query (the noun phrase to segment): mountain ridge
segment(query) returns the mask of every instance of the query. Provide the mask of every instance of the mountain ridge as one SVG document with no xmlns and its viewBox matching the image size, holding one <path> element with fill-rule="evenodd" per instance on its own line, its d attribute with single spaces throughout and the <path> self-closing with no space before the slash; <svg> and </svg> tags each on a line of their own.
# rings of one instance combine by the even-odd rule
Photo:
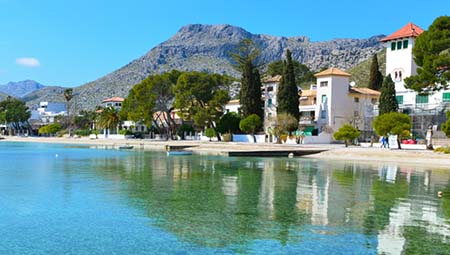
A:
<svg viewBox="0 0 450 255">
<path fill-rule="evenodd" d="M 348 38 L 323 41 L 312 41 L 306 36 L 296 36 L 290 37 L 261 34 L 253 34 L 242 28 L 226 24 L 216 25 L 191 24 L 182 27 L 170 38 L 152 48 L 142 56 L 131 61 L 122 67 L 95 80 L 74 88 L 74 97 L 71 102 L 76 109 L 94 109 L 103 99 L 115 96 L 126 97 L 130 89 L 149 75 L 161 73 L 175 69 L 182 71 L 204 71 L 230 75 L 239 78 L 239 73 L 232 67 L 231 62 L 230 52 L 235 51 L 242 39 L 251 39 L 261 51 L 259 59 L 261 63 L 268 64 L 274 61 L 282 59 L 287 48 L 291 50 L 293 59 L 307 65 L 311 70 L 316 71 L 326 67 L 335 67 L 346 70 L 367 59 L 384 48 L 379 41 L 384 35 L 373 36 L 365 39 L 356 39 Z M 62 89 L 55 89 L 32 94 L 29 98 L 34 98 L 28 102 L 49 101 L 48 98 L 61 99 L 62 94 L 57 96 L 51 93 L 60 93 Z"/>
<path fill-rule="evenodd" d="M 46 87 L 45 86 L 33 80 L 22 80 L 24 81 L 12 82 L 12 81 L 0 86 L 0 92 L 15 97 L 20 98 L 34 91 L 41 89 L 41 88 Z"/>
<path fill-rule="evenodd" d="M 291 49 L 293 59 L 305 64 L 312 70 L 317 71 L 325 67 L 337 67 L 345 70 L 370 57 L 383 49 L 383 45 L 378 41 L 385 35 L 379 35 L 364 39 L 357 39 L 347 38 L 313 42 L 306 36 L 299 36 L 287 37 L 262 34 L 253 34 L 242 28 L 226 24 L 216 25 L 191 24 L 181 27 L 177 33 L 164 42 L 160 43 L 142 56 L 130 62 L 124 66 L 104 76 L 75 88 L 77 109 L 93 109 L 105 98 L 116 96 L 126 97 L 130 89 L 150 74 L 155 74 L 177 69 L 181 71 L 204 71 L 230 75 L 238 77 L 237 71 L 231 66 L 229 53 L 234 50 L 242 39 L 252 39 L 261 50 L 261 61 L 266 64 L 282 58 L 286 49 Z"/>
</svg>

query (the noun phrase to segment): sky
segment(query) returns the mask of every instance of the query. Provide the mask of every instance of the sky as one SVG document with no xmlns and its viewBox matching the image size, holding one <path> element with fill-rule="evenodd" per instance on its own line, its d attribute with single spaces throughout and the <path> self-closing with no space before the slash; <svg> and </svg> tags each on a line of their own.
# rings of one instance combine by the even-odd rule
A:
<svg viewBox="0 0 450 255">
<path fill-rule="evenodd" d="M 0 84 L 29 79 L 37 81 L 45 85 L 54 85 L 68 87 L 78 86 L 101 77 L 129 63 L 171 37 L 183 26 L 189 24 L 229 24 L 241 27 L 254 34 L 267 34 L 281 36 L 308 36 L 313 41 L 330 40 L 336 38 L 365 38 L 375 35 L 392 33 L 409 22 L 413 22 L 424 29 L 428 28 L 436 17 L 450 14 L 450 3 L 446 0 L 420 0 L 398 1 L 387 0 L 369 1 L 342 0 L 338 1 L 317 0 L 313 1 L 297 0 L 262 0 L 256 1 L 232 0 L 92 0 L 0 0 Z"/>
</svg>

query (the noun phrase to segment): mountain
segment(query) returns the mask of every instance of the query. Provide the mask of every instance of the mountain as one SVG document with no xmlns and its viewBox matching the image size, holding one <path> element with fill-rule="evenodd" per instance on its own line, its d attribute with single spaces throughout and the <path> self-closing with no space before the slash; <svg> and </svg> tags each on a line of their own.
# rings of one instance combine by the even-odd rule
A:
<svg viewBox="0 0 450 255">
<path fill-rule="evenodd" d="M 66 88 L 57 86 L 45 86 L 45 87 L 27 94 L 27 95 L 21 98 L 23 100 L 27 103 L 27 105 L 32 107 L 32 108 L 37 105 L 42 101 L 55 102 L 66 102 L 66 101 L 63 94 Z"/>
<path fill-rule="evenodd" d="M 371 58 L 370 58 L 363 61 L 357 65 L 349 69 L 348 72 L 352 75 L 350 79 L 351 81 L 355 81 L 357 87 L 366 87 L 368 86 L 370 70 L 371 62 Z M 383 50 L 378 53 L 377 54 L 379 66 L 379 69 L 383 76 L 385 75 L 386 71 L 386 52 L 387 51 Z"/>
<path fill-rule="evenodd" d="M 0 92 L 0 101 L 6 100 L 5 99 L 9 96 L 7 94 Z"/>
<path fill-rule="evenodd" d="M 346 70 L 369 58 L 374 54 L 382 50 L 383 46 L 379 41 L 384 35 L 375 36 L 365 39 L 336 39 L 328 41 L 314 42 L 305 36 L 283 37 L 259 34 L 253 34 L 241 28 L 229 25 L 204 25 L 196 24 L 183 27 L 170 39 L 156 46 L 143 56 L 129 63 L 123 67 L 105 76 L 74 89 L 75 99 L 78 109 L 92 109 L 105 98 L 116 96 L 126 97 L 130 89 L 150 74 L 160 73 L 174 69 L 185 71 L 205 71 L 231 75 L 236 77 L 240 75 L 232 67 L 229 53 L 235 50 L 240 41 L 244 39 L 252 39 L 261 50 L 260 62 L 266 64 L 282 58 L 286 49 L 290 49 L 295 60 L 305 64 L 314 71 L 331 66 Z"/>
<path fill-rule="evenodd" d="M 40 89 L 44 87 L 43 85 L 35 81 L 31 80 L 23 80 L 25 81 L 14 82 L 10 82 L 4 85 L 0 85 L 0 92 L 10 95 L 14 97 L 20 98 L 32 92 Z"/>
</svg>

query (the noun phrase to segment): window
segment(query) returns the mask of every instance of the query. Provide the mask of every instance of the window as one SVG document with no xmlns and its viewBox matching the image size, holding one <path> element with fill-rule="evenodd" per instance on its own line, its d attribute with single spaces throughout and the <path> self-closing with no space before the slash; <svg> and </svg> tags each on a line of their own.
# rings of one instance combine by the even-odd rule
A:
<svg viewBox="0 0 450 255">
<path fill-rule="evenodd" d="M 320 87 L 327 87 L 328 85 L 328 81 L 324 81 L 320 82 Z"/>
<path fill-rule="evenodd" d="M 355 103 L 359 103 L 359 97 L 355 97 L 354 100 Z"/>
<path fill-rule="evenodd" d="M 391 44 L 391 51 L 394 51 L 396 48 L 396 44 L 397 43 L 393 42 Z"/>
<path fill-rule="evenodd" d="M 443 102 L 450 102 L 450 92 L 444 92 L 443 95 Z"/>
<path fill-rule="evenodd" d="M 321 119 L 326 119 L 326 112 L 327 111 L 323 110 L 321 112 Z"/>
<path fill-rule="evenodd" d="M 402 41 L 398 41 L 397 44 L 397 48 L 398 50 L 402 48 Z"/>
<path fill-rule="evenodd" d="M 402 104 L 403 104 L 403 96 L 396 96 L 396 100 L 399 105 Z"/>
<path fill-rule="evenodd" d="M 273 105 L 272 100 L 270 97 L 268 100 L 268 106 L 271 107 L 272 107 L 272 103 Z"/>
<path fill-rule="evenodd" d="M 424 104 L 428 103 L 428 95 L 416 95 L 416 104 Z"/>
<path fill-rule="evenodd" d="M 403 43 L 403 47 L 404 49 L 408 48 L 408 40 L 404 40 Z"/>
<path fill-rule="evenodd" d="M 358 111 L 354 111 L 354 117 L 359 117 L 359 112 Z"/>
<path fill-rule="evenodd" d="M 327 102 L 327 95 L 322 95 L 322 97 L 321 101 L 323 104 Z"/>
<path fill-rule="evenodd" d="M 377 103 L 377 99 L 376 98 L 372 98 L 371 101 L 372 104 L 376 104 Z"/>
</svg>

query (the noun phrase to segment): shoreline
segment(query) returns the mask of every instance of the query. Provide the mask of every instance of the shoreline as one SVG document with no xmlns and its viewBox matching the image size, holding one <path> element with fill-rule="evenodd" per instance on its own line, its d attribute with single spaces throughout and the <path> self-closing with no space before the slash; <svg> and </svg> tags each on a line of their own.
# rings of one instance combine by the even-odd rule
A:
<svg viewBox="0 0 450 255">
<path fill-rule="evenodd" d="M 194 146 L 186 149 L 198 154 L 211 155 L 224 155 L 231 151 L 249 151 L 256 150 L 260 151 L 287 150 L 327 150 L 322 152 L 299 157 L 320 160 L 351 161 L 361 163 L 394 163 L 406 165 L 418 165 L 422 167 L 446 169 L 450 171 L 450 154 L 442 154 L 416 147 L 399 150 L 392 150 L 380 148 L 378 143 L 371 147 L 364 143 L 359 146 L 355 146 L 345 147 L 341 144 L 304 144 L 300 145 L 292 144 L 258 144 L 248 143 L 226 142 L 190 141 L 161 141 L 138 139 L 117 140 L 111 139 L 90 139 L 86 137 L 78 138 L 38 137 L 12 137 L 6 136 L 0 141 L 11 142 L 24 142 L 43 143 L 66 144 L 92 145 L 101 146 L 111 146 L 112 149 L 125 144 L 134 146 L 134 150 L 165 151 L 165 145 L 180 146 Z"/>
</svg>

